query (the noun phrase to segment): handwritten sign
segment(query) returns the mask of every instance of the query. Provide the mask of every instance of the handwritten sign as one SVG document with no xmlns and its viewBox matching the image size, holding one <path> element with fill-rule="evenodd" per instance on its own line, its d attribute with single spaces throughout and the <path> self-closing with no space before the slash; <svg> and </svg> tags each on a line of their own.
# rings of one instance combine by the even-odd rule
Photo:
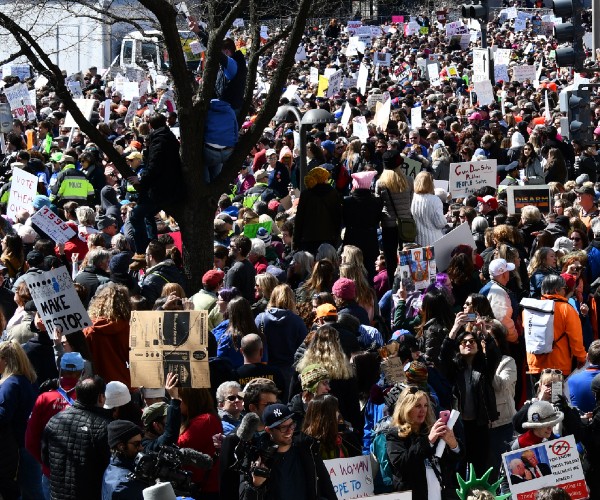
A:
<svg viewBox="0 0 600 500">
<path fill-rule="evenodd" d="M 513 72 L 512 81 L 516 81 L 521 82 L 528 80 L 533 81 L 536 76 L 536 69 L 534 65 L 523 65 L 519 66 L 513 66 L 512 68 Z"/>
<path fill-rule="evenodd" d="M 328 471 L 338 499 L 351 499 L 367 497 L 373 495 L 374 489 L 370 458 L 369 456 L 360 456 L 356 457 L 327 460 L 323 461 Z"/>
<path fill-rule="evenodd" d="M 453 163 L 450 166 L 449 188 L 453 198 L 457 198 L 466 197 L 482 187 L 487 186 L 496 187 L 497 165 L 496 160 L 486 160 L 482 161 Z"/>
<path fill-rule="evenodd" d="M 528 206 L 535 206 L 543 213 L 549 213 L 551 206 L 551 197 L 548 185 L 540 185 L 536 186 L 527 185 L 523 186 L 510 186 L 506 188 L 508 210 L 510 214 L 520 214 L 523 207 Z"/>
<path fill-rule="evenodd" d="M 27 86 L 24 84 L 20 83 L 4 89 L 4 92 L 11 108 L 11 111 L 14 117 L 20 120 L 34 119 L 36 114 L 35 105 L 31 102 L 31 98 Z"/>
<path fill-rule="evenodd" d="M 30 70 L 30 66 L 27 64 L 5 64 L 2 69 L 2 73 L 3 77 L 10 76 L 16 76 L 22 81 L 30 77 L 31 75 Z"/>
<path fill-rule="evenodd" d="M 510 490 L 515 500 L 533 500 L 536 496 L 536 492 L 541 488 L 548 486 L 555 486 L 564 489 L 572 500 L 588 499 L 587 487 L 574 436 L 566 436 L 554 440 L 545 442 L 537 445 L 508 452 L 502 455 L 503 465 L 510 483 Z"/>
<path fill-rule="evenodd" d="M 47 272 L 37 273 L 28 273 L 24 275 L 24 279 L 48 332 L 52 332 L 55 327 L 61 327 L 63 335 L 80 330 L 92 325 L 92 321 L 88 315 L 75 289 L 69 272 L 64 266 Z"/>
<path fill-rule="evenodd" d="M 330 98 L 334 96 L 340 90 L 342 82 L 343 74 L 342 70 L 338 70 L 329 76 L 328 80 L 327 97 Z"/>
<path fill-rule="evenodd" d="M 23 211 L 31 212 L 33 199 L 37 193 L 38 178 L 34 175 L 27 172 L 19 168 L 15 168 L 12 175 L 9 199 L 7 209 L 7 216 L 14 221 L 18 212 Z"/>
<path fill-rule="evenodd" d="M 32 222 L 38 226 L 45 233 L 58 243 L 65 243 L 70 239 L 76 235 L 76 232 L 64 221 L 59 217 L 48 207 L 43 207 L 31 217 Z"/>
<path fill-rule="evenodd" d="M 347 26 L 347 31 L 350 35 L 354 36 L 362 25 L 362 21 L 348 21 Z"/>
</svg>

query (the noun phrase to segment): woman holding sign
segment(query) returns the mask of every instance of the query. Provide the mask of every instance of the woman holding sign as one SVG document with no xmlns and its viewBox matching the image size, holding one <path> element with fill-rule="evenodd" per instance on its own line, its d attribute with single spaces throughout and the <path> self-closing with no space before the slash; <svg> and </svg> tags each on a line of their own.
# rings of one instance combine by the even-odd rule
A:
<svg viewBox="0 0 600 500">
<path fill-rule="evenodd" d="M 428 394 L 412 385 L 403 390 L 397 401 L 392 418 L 392 426 L 386 436 L 386 445 L 388 457 L 393 470 L 394 491 L 412 491 L 413 498 L 418 499 L 434 498 L 449 499 L 456 499 L 455 484 L 455 466 L 464 456 L 464 446 L 456 438 L 452 429 L 447 426 L 447 418 L 441 417 L 436 420 Z M 444 441 L 446 445 L 440 458 L 435 456 L 437 445 L 439 441 Z"/>
</svg>

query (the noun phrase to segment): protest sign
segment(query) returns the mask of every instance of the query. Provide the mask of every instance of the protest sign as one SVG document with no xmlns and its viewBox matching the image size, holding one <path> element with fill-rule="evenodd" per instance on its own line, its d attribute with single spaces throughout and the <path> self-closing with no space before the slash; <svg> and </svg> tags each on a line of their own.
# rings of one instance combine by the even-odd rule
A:
<svg viewBox="0 0 600 500">
<path fill-rule="evenodd" d="M 4 65 L 2 69 L 2 77 L 10 76 L 14 76 L 18 77 L 21 82 L 31 76 L 30 70 L 30 66 L 27 64 L 18 64 L 10 63 Z"/>
<path fill-rule="evenodd" d="M 581 463 L 574 436 L 565 436 L 560 438 L 517 450 L 510 451 L 502 455 L 502 461 L 510 486 L 510 490 L 515 500 L 533 500 L 538 490 L 547 486 L 554 486 L 564 489 L 572 500 L 587 499 L 589 497 Z"/>
<path fill-rule="evenodd" d="M 297 50 L 295 56 L 295 60 L 296 62 L 303 61 L 307 59 L 306 48 L 302 45 L 300 45 Z"/>
<path fill-rule="evenodd" d="M 137 81 L 131 82 L 124 82 L 122 91 L 123 97 L 122 95 L 123 100 L 127 101 L 131 101 L 135 97 L 139 97 L 139 85 Z"/>
<path fill-rule="evenodd" d="M 391 53 L 383 52 L 376 52 L 375 55 L 374 59 L 374 63 L 379 66 L 389 67 L 391 63 Z"/>
<path fill-rule="evenodd" d="M 435 258 L 434 247 L 430 246 L 401 251 L 398 269 L 403 286 L 408 292 L 424 289 L 431 284 L 432 280 L 435 280 L 437 269 Z"/>
<path fill-rule="evenodd" d="M 14 168 L 12 176 L 7 211 L 7 216 L 14 221 L 18 212 L 23 211 L 31 212 L 33 199 L 37 193 L 38 177 L 19 168 Z"/>
<path fill-rule="evenodd" d="M 366 120 L 364 116 L 360 116 L 353 119 L 353 135 L 357 136 L 361 141 L 365 141 L 369 139 L 369 134 L 367 125 Z"/>
<path fill-rule="evenodd" d="M 451 260 L 451 253 L 457 245 L 464 244 L 476 249 L 476 246 L 468 222 L 465 222 L 436 241 L 433 245 L 436 257 L 436 263 L 437 267 L 440 272 L 445 272 Z"/>
<path fill-rule="evenodd" d="M 474 82 L 473 86 L 476 93 L 480 105 L 488 105 L 494 102 L 494 94 L 491 82 L 488 80 L 484 80 L 482 81 Z"/>
<path fill-rule="evenodd" d="M 536 69 L 534 65 L 522 65 L 520 66 L 513 66 L 512 69 L 513 72 L 512 81 L 522 82 L 529 79 L 532 83 L 536 76 Z"/>
<path fill-rule="evenodd" d="M 347 77 L 343 77 L 342 82 L 342 89 L 347 89 L 358 86 L 357 85 L 357 78 Z"/>
<path fill-rule="evenodd" d="M 208 312 L 204 311 L 132 311 L 130 323 L 130 369 L 132 387 L 164 387 L 166 375 L 171 372 L 179 375 L 179 387 L 210 388 L 210 381 L 208 359 Z"/>
<path fill-rule="evenodd" d="M 90 119 L 93 111 L 93 107 L 95 102 L 93 99 L 73 99 L 73 100 L 85 118 L 88 120 Z M 68 112 L 63 126 L 67 128 L 78 127 L 78 126 L 70 112 Z"/>
<path fill-rule="evenodd" d="M 403 158 L 403 163 L 400 167 L 403 171 L 405 175 L 414 179 L 418 173 L 422 170 L 423 165 L 420 161 L 407 158 Z"/>
<path fill-rule="evenodd" d="M 506 82 L 510 81 L 510 78 L 508 74 L 508 66 L 503 64 L 494 64 L 494 79 L 495 83 L 500 82 L 498 81 Z"/>
<path fill-rule="evenodd" d="M 81 87 L 81 83 L 77 80 L 75 81 L 69 81 L 68 84 L 68 88 L 74 98 L 77 99 L 83 98 L 83 92 Z"/>
<path fill-rule="evenodd" d="M 140 98 L 138 97 L 133 97 L 128 108 L 126 115 L 124 119 L 125 123 L 127 126 L 131 123 L 132 123 L 134 117 L 137 111 Z"/>
<path fill-rule="evenodd" d="M 514 32 L 523 31 L 526 29 L 526 20 L 522 19 L 516 18 L 514 22 Z"/>
<path fill-rule="evenodd" d="M 20 83 L 4 89 L 4 92 L 10 106 L 14 118 L 21 120 L 34 119 L 36 114 L 35 107 L 32 103 L 28 89 L 25 84 Z"/>
<path fill-rule="evenodd" d="M 343 76 L 342 70 L 336 71 L 328 77 L 327 97 L 330 98 L 334 95 L 340 90 Z"/>
<path fill-rule="evenodd" d="M 487 186 L 496 187 L 497 165 L 496 160 L 486 160 L 482 161 L 453 163 L 450 166 L 449 189 L 453 198 L 461 198 L 473 193 L 482 187 Z"/>
<path fill-rule="evenodd" d="M 310 70 L 310 75 L 309 80 L 311 84 L 315 84 L 318 85 L 319 81 L 319 72 L 318 68 L 312 67 Z"/>
<path fill-rule="evenodd" d="M 325 92 L 328 86 L 328 78 L 322 75 L 319 75 L 319 79 L 317 93 L 317 97 L 325 97 Z"/>
<path fill-rule="evenodd" d="M 473 82 L 488 80 L 489 78 L 489 57 L 490 55 L 488 49 L 473 49 Z"/>
<path fill-rule="evenodd" d="M 392 15 L 392 23 L 396 23 L 395 24 L 404 22 L 404 16 L 402 15 Z"/>
<path fill-rule="evenodd" d="M 543 213 L 549 213 L 552 203 L 549 187 L 548 185 L 527 185 L 523 186 L 510 186 L 506 188 L 507 196 L 507 203 L 509 214 L 520 214 L 523 207 L 528 206 L 535 206 Z"/>
<path fill-rule="evenodd" d="M 329 473 L 330 478 L 338 499 L 351 499 L 364 497 L 372 495 L 374 491 L 373 477 L 371 469 L 370 456 L 357 456 L 359 457 L 342 458 L 323 461 Z"/>
<path fill-rule="evenodd" d="M 347 26 L 347 32 L 352 36 L 354 36 L 362 25 L 362 21 L 348 21 Z"/>
<path fill-rule="evenodd" d="M 46 327 L 46 331 L 51 335 L 56 327 L 61 329 L 62 334 L 66 334 L 81 330 L 93 324 L 78 295 L 68 270 L 64 266 L 47 272 L 35 273 L 27 273 L 23 276 L 37 309 L 37 311 Z"/>
<path fill-rule="evenodd" d="M 44 206 L 35 213 L 31 218 L 32 222 L 57 243 L 65 243 L 74 236 L 76 235 L 76 232 L 64 221 L 59 217 L 48 207 Z"/>
<path fill-rule="evenodd" d="M 233 22 L 232 26 L 235 27 L 243 28 L 245 24 L 243 18 L 236 18 Z"/>
<path fill-rule="evenodd" d="M 437 61 L 436 62 L 432 63 L 427 64 L 427 71 L 429 80 L 432 87 L 436 87 L 440 85 L 441 84 L 441 80 L 439 74 L 439 70 Z"/>
<path fill-rule="evenodd" d="M 385 131 L 387 127 L 389 120 L 391 109 L 391 99 L 388 97 L 381 106 L 379 105 L 373 120 L 377 126 L 380 130 Z"/>
<path fill-rule="evenodd" d="M 346 103 L 341 118 L 340 123 L 343 127 L 347 126 L 351 117 L 351 107 L 349 103 Z"/>
</svg>

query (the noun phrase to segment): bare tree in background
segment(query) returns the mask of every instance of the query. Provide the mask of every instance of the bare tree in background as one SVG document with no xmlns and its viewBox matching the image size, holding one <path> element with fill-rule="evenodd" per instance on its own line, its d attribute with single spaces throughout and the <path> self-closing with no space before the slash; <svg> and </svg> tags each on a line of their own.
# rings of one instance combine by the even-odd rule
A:
<svg viewBox="0 0 600 500">
<path fill-rule="evenodd" d="M 163 0 L 141 0 L 130 3 L 129 10 L 117 9 L 109 0 L 98 2 L 71 1 L 63 5 L 70 10 L 81 4 L 92 9 L 92 15 L 110 22 L 124 22 L 136 19 L 134 26 L 145 17 L 159 26 L 169 57 L 169 68 L 175 90 L 181 137 L 180 153 L 182 162 L 186 196 L 184 200 L 165 208 L 178 222 L 182 232 L 184 265 L 190 288 L 194 290 L 198 288 L 203 273 L 213 265 L 213 220 L 219 196 L 228 190 L 242 163 L 277 110 L 280 96 L 294 62 L 294 57 L 303 36 L 307 19 L 315 15 L 312 0 L 295 0 L 283 3 L 261 0 L 212 0 L 203 3 L 203 17 L 208 23 L 208 42 L 204 70 L 200 84 L 193 78 L 186 64 L 178 31 L 182 26 L 183 18 L 174 2 Z M 270 90 L 251 129 L 241 137 L 220 175 L 210 184 L 205 183 L 202 157 L 204 129 L 210 101 L 213 95 L 218 70 L 221 42 L 235 19 L 245 17 L 251 31 L 251 44 L 248 48 L 248 75 L 245 93 L 245 109 L 241 110 L 244 117 L 251 101 L 256 82 L 259 57 L 270 52 L 280 39 L 279 63 L 272 77 Z M 17 45 L 15 53 L 26 57 L 35 70 L 47 78 L 83 132 L 98 145 L 123 176 L 130 176 L 131 172 L 124 160 L 114 148 L 81 113 L 65 84 L 61 70 L 16 16 L 0 12 L 0 27 L 7 31 Z M 280 32 L 265 44 L 261 44 L 259 33 L 261 21 L 267 15 L 287 18 Z"/>
</svg>

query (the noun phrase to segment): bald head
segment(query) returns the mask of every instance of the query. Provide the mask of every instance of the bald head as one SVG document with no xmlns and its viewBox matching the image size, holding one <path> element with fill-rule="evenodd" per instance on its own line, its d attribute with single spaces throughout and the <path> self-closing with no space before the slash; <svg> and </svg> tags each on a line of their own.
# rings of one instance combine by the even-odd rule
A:
<svg viewBox="0 0 600 500">
<path fill-rule="evenodd" d="M 249 359 L 253 359 L 257 357 L 262 357 L 263 343 L 260 336 L 256 334 L 252 333 L 243 337 L 241 341 L 241 350 L 245 358 Z"/>
</svg>

